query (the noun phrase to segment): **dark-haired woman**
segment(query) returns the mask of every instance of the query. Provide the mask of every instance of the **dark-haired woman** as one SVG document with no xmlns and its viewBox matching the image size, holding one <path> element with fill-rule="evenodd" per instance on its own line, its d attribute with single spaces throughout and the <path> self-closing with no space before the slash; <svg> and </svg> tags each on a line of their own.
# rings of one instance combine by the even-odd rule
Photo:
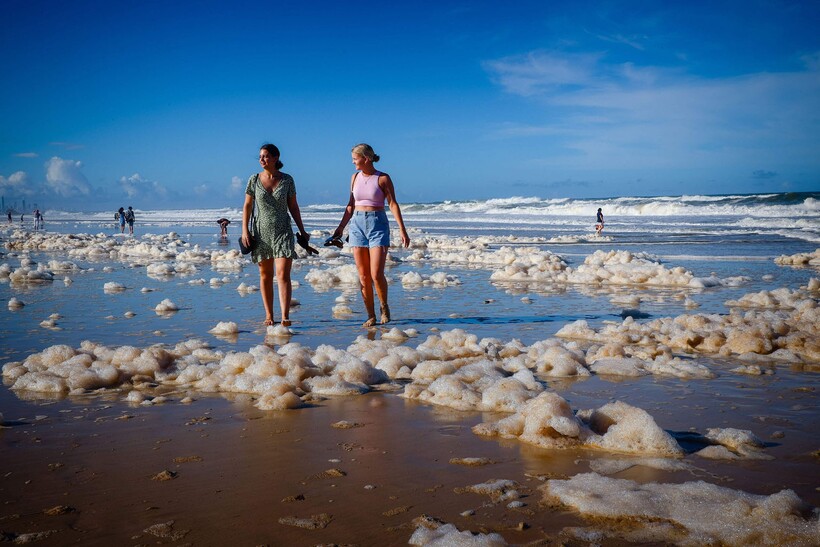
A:
<svg viewBox="0 0 820 547">
<path fill-rule="evenodd" d="M 263 324 L 270 325 L 274 324 L 273 301 L 273 280 L 275 272 L 279 296 L 283 326 L 290 326 L 289 311 L 292 293 L 291 272 L 292 260 L 297 257 L 294 246 L 294 235 L 291 225 L 291 216 L 304 240 L 309 239 L 302 222 L 300 210 L 297 202 L 295 184 L 291 176 L 281 171 L 280 150 L 274 144 L 265 144 L 260 149 L 258 159 L 263 171 L 251 176 L 248 181 L 243 209 L 242 232 L 243 243 L 248 245 L 250 241 L 248 222 L 255 204 L 255 231 L 257 235 L 257 244 L 250 257 L 259 266 L 261 293 L 266 316 Z"/>
</svg>

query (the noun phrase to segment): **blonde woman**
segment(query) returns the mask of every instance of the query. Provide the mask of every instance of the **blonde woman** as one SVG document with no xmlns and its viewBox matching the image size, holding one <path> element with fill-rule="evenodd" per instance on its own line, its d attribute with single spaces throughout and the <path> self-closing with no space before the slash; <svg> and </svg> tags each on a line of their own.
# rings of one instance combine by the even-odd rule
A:
<svg viewBox="0 0 820 547">
<path fill-rule="evenodd" d="M 388 302 L 388 286 L 384 270 L 388 249 L 390 245 L 390 228 L 385 209 L 385 201 L 399 227 L 403 247 L 409 247 L 410 239 L 404 224 L 399 205 L 395 197 L 394 185 L 389 174 L 376 170 L 375 164 L 380 159 L 370 145 L 362 143 L 353 147 L 351 151 L 352 162 L 357 170 L 352 176 L 350 184 L 350 198 L 340 223 L 332 237 L 339 240 L 346 225 L 350 222 L 349 241 L 354 257 L 360 281 L 362 298 L 369 318 L 363 323 L 363 327 L 370 328 L 376 325 L 375 303 L 373 293 L 374 288 L 380 302 L 380 324 L 387 324 L 391 318 Z"/>
<path fill-rule="evenodd" d="M 282 166 L 279 149 L 274 144 L 265 144 L 260 148 L 259 159 L 262 171 L 251 176 L 248 181 L 243 209 L 242 232 L 243 245 L 251 244 L 248 223 L 255 204 L 255 220 L 256 246 L 251 252 L 251 259 L 259 266 L 261 292 L 266 316 L 263 324 L 270 325 L 274 323 L 273 300 L 273 278 L 275 272 L 282 316 L 282 326 L 290 326 L 289 312 L 292 294 L 291 269 L 293 259 L 297 257 L 294 246 L 294 236 L 291 224 L 291 216 L 299 230 L 301 238 L 307 241 L 309 237 L 304 228 L 296 196 L 295 184 L 291 175 L 279 171 Z"/>
</svg>

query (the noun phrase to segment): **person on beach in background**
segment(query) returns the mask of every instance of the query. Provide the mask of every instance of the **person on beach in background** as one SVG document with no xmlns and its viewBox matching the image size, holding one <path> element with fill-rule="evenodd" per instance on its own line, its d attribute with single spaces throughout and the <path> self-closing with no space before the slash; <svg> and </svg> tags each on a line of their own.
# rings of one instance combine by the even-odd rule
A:
<svg viewBox="0 0 820 547">
<path fill-rule="evenodd" d="M 124 208 L 120 207 L 117 213 L 115 213 L 115 218 L 119 223 L 121 233 L 124 233 L 125 227 L 125 219 Z"/>
<path fill-rule="evenodd" d="M 596 235 L 600 235 L 604 227 L 604 219 L 602 209 L 598 208 L 597 212 L 595 230 L 596 228 Z"/>
<path fill-rule="evenodd" d="M 39 209 L 35 209 L 34 211 L 34 215 L 35 219 L 34 228 L 35 230 L 42 229 L 44 228 L 43 221 L 43 217 Z"/>
<path fill-rule="evenodd" d="M 135 215 L 133 210 L 131 206 L 129 206 L 127 211 L 125 211 L 125 220 L 128 224 L 129 228 L 129 234 L 133 236 L 133 228 L 135 219 Z"/>
<path fill-rule="evenodd" d="M 8 212 L 7 210 L 8 223 L 11 224 L 12 224 L 13 220 L 12 219 L 12 213 L 10 209 Z"/>
<path fill-rule="evenodd" d="M 221 231 L 221 235 L 223 238 L 228 236 L 227 228 L 228 226 L 231 222 L 230 220 L 223 217 L 218 220 L 217 223 L 220 227 Z"/>
<path fill-rule="evenodd" d="M 370 145 L 362 143 L 354 146 L 351 152 L 352 162 L 358 171 L 352 175 L 350 186 L 350 198 L 340 223 L 331 239 L 339 241 L 346 225 L 352 219 L 349 238 L 359 277 L 362 297 L 368 316 L 362 326 L 367 328 L 376 326 L 373 290 L 374 286 L 380 302 L 381 324 L 387 324 L 391 318 L 388 302 L 388 286 L 384 270 L 388 249 L 390 245 L 390 229 L 385 207 L 386 201 L 399 227 L 403 247 L 409 247 L 410 239 L 404 224 L 399 205 L 396 200 L 393 182 L 388 174 L 376 170 L 374 165 L 380 158 Z"/>
<path fill-rule="evenodd" d="M 297 200 L 295 183 L 291 175 L 281 172 L 280 150 L 274 144 L 264 144 L 259 150 L 259 162 L 263 170 L 249 178 L 243 207 L 242 238 L 244 246 L 251 244 L 248 223 L 255 205 L 254 224 L 257 245 L 251 252 L 252 261 L 258 264 L 262 297 L 265 313 L 264 325 L 274 325 L 273 298 L 273 280 L 275 272 L 282 316 L 281 324 L 286 327 L 291 325 L 289 315 L 292 293 L 291 270 L 293 259 L 297 257 L 291 222 L 291 216 L 299 231 L 299 237 L 307 241 L 310 237 L 304 228 Z"/>
</svg>

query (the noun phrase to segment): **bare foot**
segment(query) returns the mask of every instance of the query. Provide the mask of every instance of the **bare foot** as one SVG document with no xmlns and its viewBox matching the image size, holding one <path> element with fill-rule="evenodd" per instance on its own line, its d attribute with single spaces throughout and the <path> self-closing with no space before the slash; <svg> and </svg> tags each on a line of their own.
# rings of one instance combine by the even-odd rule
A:
<svg viewBox="0 0 820 547">
<path fill-rule="evenodd" d="M 263 323 L 265 326 L 269 326 L 273 325 L 273 319 L 271 318 L 266 318 Z"/>
<path fill-rule="evenodd" d="M 363 323 L 362 326 L 366 328 L 370 328 L 375 326 L 376 324 L 376 318 L 374 317 L 369 317 L 368 320 Z"/>
<path fill-rule="evenodd" d="M 281 321 L 281 325 L 285 327 L 290 327 L 291 325 L 291 321 L 288 319 L 284 319 Z"/>
<path fill-rule="evenodd" d="M 385 324 L 389 323 L 391 319 L 389 305 L 385 303 L 381 305 L 381 324 Z"/>
</svg>

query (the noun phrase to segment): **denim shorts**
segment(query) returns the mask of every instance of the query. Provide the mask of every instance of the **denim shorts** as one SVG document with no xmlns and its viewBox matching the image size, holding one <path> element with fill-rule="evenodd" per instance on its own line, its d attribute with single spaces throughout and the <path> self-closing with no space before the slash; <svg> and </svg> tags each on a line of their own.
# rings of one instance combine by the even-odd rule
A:
<svg viewBox="0 0 820 547">
<path fill-rule="evenodd" d="M 390 243 L 390 229 L 387 216 L 385 210 L 379 210 L 375 211 L 354 211 L 349 230 L 349 245 L 352 247 L 378 247 L 382 246 L 389 247 Z"/>
</svg>

